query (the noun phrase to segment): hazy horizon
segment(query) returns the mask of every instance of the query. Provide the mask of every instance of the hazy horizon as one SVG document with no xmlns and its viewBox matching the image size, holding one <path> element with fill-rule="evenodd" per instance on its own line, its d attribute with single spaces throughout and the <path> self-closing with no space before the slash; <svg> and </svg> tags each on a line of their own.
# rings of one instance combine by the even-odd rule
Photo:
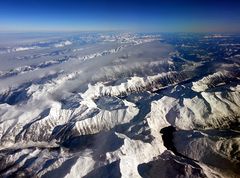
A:
<svg viewBox="0 0 240 178">
<path fill-rule="evenodd" d="M 158 1 L 154 0 L 146 1 L 113 1 L 109 2 L 105 0 L 95 1 L 96 0 L 86 1 L 75 1 L 71 0 L 67 1 L 63 0 L 59 1 L 53 0 L 48 1 L 44 0 L 40 2 L 27 0 L 18 1 L 14 0 L 0 2 L 0 32 L 59 32 L 94 31 L 123 31 L 146 32 L 231 32 L 240 32 L 240 3 L 233 0 L 228 1 L 224 0 L 220 2 L 215 0 L 205 1 L 194 1 L 186 0 L 180 1 L 176 0 L 169 2 Z"/>
</svg>

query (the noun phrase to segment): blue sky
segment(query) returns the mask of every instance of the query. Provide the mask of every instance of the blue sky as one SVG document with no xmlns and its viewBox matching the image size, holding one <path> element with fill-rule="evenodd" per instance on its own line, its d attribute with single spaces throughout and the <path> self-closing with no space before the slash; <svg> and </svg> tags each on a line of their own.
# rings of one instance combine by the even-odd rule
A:
<svg viewBox="0 0 240 178">
<path fill-rule="evenodd" d="M 136 31 L 148 31 L 171 32 L 240 32 L 240 1 L 234 0 L 175 0 L 169 1 L 153 0 L 133 0 L 123 1 L 91 0 L 7 0 L 0 1 L 0 31 L 89 31 L 87 30 L 96 31 L 102 30 L 107 31 L 117 30 Z"/>
</svg>

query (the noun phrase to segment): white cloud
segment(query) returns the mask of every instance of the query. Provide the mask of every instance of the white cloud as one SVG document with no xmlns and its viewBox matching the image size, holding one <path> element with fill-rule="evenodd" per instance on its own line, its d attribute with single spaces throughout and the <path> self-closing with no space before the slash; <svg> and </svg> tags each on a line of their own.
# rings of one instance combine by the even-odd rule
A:
<svg viewBox="0 0 240 178">
<path fill-rule="evenodd" d="M 54 45 L 56 47 L 62 47 L 67 46 L 72 44 L 72 42 L 68 40 L 65 41 Z"/>
</svg>

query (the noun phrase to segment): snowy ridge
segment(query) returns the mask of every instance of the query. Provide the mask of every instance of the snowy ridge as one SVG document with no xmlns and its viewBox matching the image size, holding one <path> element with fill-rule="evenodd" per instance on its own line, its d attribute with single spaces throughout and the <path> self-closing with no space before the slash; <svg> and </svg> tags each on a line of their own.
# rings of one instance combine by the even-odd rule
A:
<svg viewBox="0 0 240 178">
<path fill-rule="evenodd" d="M 234 72 L 226 71 L 220 71 L 210 75 L 209 75 L 196 82 L 193 82 L 193 86 L 192 89 L 197 92 L 205 91 L 205 90 L 213 88 L 216 86 L 220 85 L 224 85 L 227 82 L 232 79 L 240 79 L 239 76 L 240 76 L 238 71 Z"/>
<path fill-rule="evenodd" d="M 151 91 L 155 91 L 162 88 L 175 84 L 179 82 L 187 79 L 185 75 L 180 73 L 174 72 L 168 72 L 166 73 L 158 74 L 154 76 L 149 76 L 145 78 L 136 76 L 129 79 L 124 83 L 119 84 L 121 85 L 111 86 L 105 86 L 101 83 L 97 83 L 96 85 L 88 85 L 88 90 L 81 96 L 84 98 L 89 97 L 93 98 L 101 96 L 117 96 L 126 95 L 135 92 L 139 92 L 147 90 Z"/>
<path fill-rule="evenodd" d="M 228 128 L 233 123 L 238 123 L 240 114 L 239 110 L 240 94 L 237 85 L 237 87 L 231 89 L 235 90 L 227 93 L 219 92 L 203 92 L 198 96 L 191 98 L 184 98 L 181 105 L 179 99 L 174 98 L 166 96 L 162 97 L 160 100 L 153 102 L 151 110 L 156 117 L 163 116 L 159 122 L 162 122 L 162 124 L 156 124 L 159 125 L 173 125 L 181 129 L 186 129 L 209 128 Z"/>
</svg>

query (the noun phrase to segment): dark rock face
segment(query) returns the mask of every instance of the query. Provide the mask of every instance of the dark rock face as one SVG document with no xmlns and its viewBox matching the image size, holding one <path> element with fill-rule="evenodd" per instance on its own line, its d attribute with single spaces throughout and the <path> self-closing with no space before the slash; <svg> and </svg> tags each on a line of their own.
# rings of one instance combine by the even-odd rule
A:
<svg viewBox="0 0 240 178">
<path fill-rule="evenodd" d="M 162 129 L 161 129 L 160 133 L 162 133 L 162 137 L 164 146 L 169 150 L 174 151 L 172 152 L 176 154 L 177 152 L 177 151 L 174 144 L 173 140 L 174 136 L 174 132 L 176 132 L 176 130 L 173 126 L 169 126 L 167 127 L 166 127 Z"/>
<path fill-rule="evenodd" d="M 99 167 L 101 168 L 96 168 L 96 169 L 89 173 L 85 176 L 83 177 L 86 178 L 93 178 L 91 177 L 98 178 L 120 178 L 121 176 L 120 168 L 119 165 L 119 161 L 115 161 L 115 162 L 109 164 L 105 166 Z"/>
<path fill-rule="evenodd" d="M 144 178 L 160 178 L 181 177 L 188 177 L 195 178 L 202 177 L 202 178 L 206 177 L 206 176 L 199 165 L 198 165 L 192 161 L 187 159 L 172 155 L 170 152 L 166 151 L 161 155 L 154 160 L 147 163 L 140 164 L 138 167 L 138 171 L 140 175 Z"/>
</svg>

